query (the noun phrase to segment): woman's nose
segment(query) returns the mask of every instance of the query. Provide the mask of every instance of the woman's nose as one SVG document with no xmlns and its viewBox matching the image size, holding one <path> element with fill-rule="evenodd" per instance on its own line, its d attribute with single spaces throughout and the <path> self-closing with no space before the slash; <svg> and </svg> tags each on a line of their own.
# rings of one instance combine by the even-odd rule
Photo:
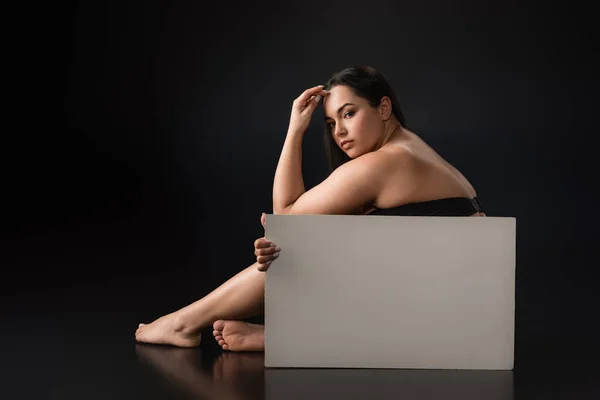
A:
<svg viewBox="0 0 600 400">
<path fill-rule="evenodd" d="M 340 137 L 346 134 L 346 132 L 344 128 L 340 125 L 336 125 L 335 135 Z"/>
</svg>

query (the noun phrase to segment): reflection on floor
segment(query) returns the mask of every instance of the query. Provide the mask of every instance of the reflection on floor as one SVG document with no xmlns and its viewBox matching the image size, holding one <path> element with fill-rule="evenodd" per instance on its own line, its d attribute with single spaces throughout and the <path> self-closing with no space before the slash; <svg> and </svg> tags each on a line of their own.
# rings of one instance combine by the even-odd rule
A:
<svg viewBox="0 0 600 400">
<path fill-rule="evenodd" d="M 242 353 L 224 352 L 215 358 L 205 354 L 199 349 L 188 349 L 142 344 L 136 344 L 136 353 L 143 364 L 148 365 L 181 393 L 193 398 L 244 400 L 257 399 L 295 399 L 368 398 L 375 395 L 380 399 L 413 398 L 441 399 L 446 398 L 502 400 L 513 400 L 513 371 L 421 370 L 329 369 L 264 369 L 264 353 Z"/>
<path fill-rule="evenodd" d="M 151 366 L 156 372 L 184 393 L 194 398 L 240 400 L 264 398 L 264 353 L 240 353 L 224 352 L 216 357 L 204 356 L 201 349 L 181 348 L 143 344 L 136 344 L 136 353 L 143 364 Z"/>
</svg>

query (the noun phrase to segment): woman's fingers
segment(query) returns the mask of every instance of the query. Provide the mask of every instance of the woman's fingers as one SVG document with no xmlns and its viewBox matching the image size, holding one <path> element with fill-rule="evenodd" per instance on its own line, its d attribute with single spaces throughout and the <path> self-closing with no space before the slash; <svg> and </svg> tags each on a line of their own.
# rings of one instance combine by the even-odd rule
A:
<svg viewBox="0 0 600 400">
<path fill-rule="evenodd" d="M 259 263 L 258 269 L 262 271 L 267 269 L 268 267 L 267 263 L 271 262 L 277 258 L 281 249 L 274 243 L 263 238 L 260 238 L 255 241 L 255 251 L 254 253 L 257 258 L 257 262 Z"/>
<path fill-rule="evenodd" d="M 261 264 L 268 262 L 271 262 L 278 258 L 279 257 L 279 253 L 275 253 L 270 255 L 259 256 L 257 257 L 257 261 L 260 265 Z"/>
<path fill-rule="evenodd" d="M 255 250 L 255 254 L 257 258 L 257 262 L 262 263 L 275 260 L 279 255 L 281 249 L 278 247 L 274 248 L 262 249 L 257 249 Z"/>
<path fill-rule="evenodd" d="M 258 239 L 254 242 L 254 247 L 256 248 L 260 248 L 275 247 L 275 245 L 270 241 L 263 237 Z"/>
<path fill-rule="evenodd" d="M 258 263 L 257 270 L 262 272 L 267 270 L 269 267 L 271 263 L 272 262 L 265 262 L 267 263 L 259 264 Z"/>
<path fill-rule="evenodd" d="M 305 90 L 297 99 L 300 104 L 304 104 L 306 103 L 317 95 L 319 95 L 323 97 L 330 92 L 323 90 L 324 85 L 319 85 Z"/>
<path fill-rule="evenodd" d="M 255 252 L 254 253 L 257 257 L 262 256 L 266 256 L 274 254 L 279 252 L 281 248 L 277 247 L 268 247 L 261 249 L 255 248 Z"/>
<path fill-rule="evenodd" d="M 255 249 L 255 253 L 256 255 L 265 254 L 270 254 L 275 251 L 280 251 L 280 248 L 274 243 L 264 238 L 260 238 L 255 241 L 254 245 Z"/>
</svg>

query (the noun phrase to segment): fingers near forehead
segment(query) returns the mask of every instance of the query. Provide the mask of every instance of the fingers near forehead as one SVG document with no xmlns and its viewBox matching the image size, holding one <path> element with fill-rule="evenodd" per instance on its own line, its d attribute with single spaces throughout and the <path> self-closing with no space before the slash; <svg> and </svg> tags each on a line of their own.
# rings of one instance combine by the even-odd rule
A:
<svg viewBox="0 0 600 400">
<path fill-rule="evenodd" d="M 318 94 L 322 96 L 326 95 L 328 92 L 324 90 L 323 89 L 324 85 L 319 85 L 308 89 L 304 91 L 300 97 L 300 100 L 306 101 L 307 100 L 313 96 Z"/>
</svg>

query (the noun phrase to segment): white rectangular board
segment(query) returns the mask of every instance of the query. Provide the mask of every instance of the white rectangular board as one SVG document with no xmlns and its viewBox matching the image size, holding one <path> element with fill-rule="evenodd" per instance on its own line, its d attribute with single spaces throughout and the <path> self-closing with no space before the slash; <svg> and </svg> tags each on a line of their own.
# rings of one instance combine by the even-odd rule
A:
<svg viewBox="0 0 600 400">
<path fill-rule="evenodd" d="M 266 237 L 281 247 L 280 257 L 273 262 L 266 274 L 265 305 L 265 367 L 456 369 L 512 370 L 514 361 L 514 333 L 516 242 L 516 219 L 501 217 L 437 217 L 314 215 L 267 215 Z"/>
</svg>

